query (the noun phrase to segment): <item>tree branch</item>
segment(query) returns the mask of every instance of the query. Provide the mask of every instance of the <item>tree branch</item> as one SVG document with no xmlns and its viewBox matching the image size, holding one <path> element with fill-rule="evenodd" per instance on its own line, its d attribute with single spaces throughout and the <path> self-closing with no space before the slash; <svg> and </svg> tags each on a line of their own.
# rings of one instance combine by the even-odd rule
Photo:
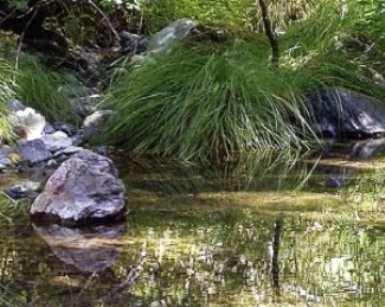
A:
<svg viewBox="0 0 385 307">
<path fill-rule="evenodd" d="M 277 40 L 271 26 L 271 22 L 268 15 L 268 9 L 264 0 L 259 0 L 259 5 L 261 9 L 262 16 L 264 27 L 265 33 L 268 38 L 271 47 L 272 55 L 272 65 L 274 68 L 278 68 L 279 60 L 279 49 Z"/>
</svg>

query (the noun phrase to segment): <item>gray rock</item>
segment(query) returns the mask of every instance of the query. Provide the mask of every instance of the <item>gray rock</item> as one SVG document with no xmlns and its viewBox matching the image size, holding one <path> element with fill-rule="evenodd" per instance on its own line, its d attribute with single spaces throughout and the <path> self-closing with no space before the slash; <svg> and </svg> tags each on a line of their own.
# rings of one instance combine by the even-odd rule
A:
<svg viewBox="0 0 385 307">
<path fill-rule="evenodd" d="M 58 157 L 62 155 L 71 155 L 76 153 L 84 149 L 82 147 L 74 146 L 70 146 L 68 147 L 63 149 L 56 152 L 55 151 L 54 158 Z"/>
<path fill-rule="evenodd" d="M 168 26 L 157 33 L 149 40 L 148 45 L 148 52 L 155 53 L 164 52 L 171 49 L 173 45 L 184 38 L 197 26 L 196 22 L 192 20 L 187 18 L 183 18 L 175 21 Z"/>
<path fill-rule="evenodd" d="M 46 134 L 51 134 L 55 132 L 56 130 L 50 123 L 46 123 L 46 124 L 43 131 L 45 135 Z"/>
<path fill-rule="evenodd" d="M 14 166 L 14 164 L 10 158 L 6 157 L 1 157 L 0 160 L 0 170 L 2 171 L 12 169 Z"/>
<path fill-rule="evenodd" d="M 33 218 L 38 220 L 59 222 L 65 224 L 75 226 L 88 223 L 115 220 L 122 218 L 125 207 L 125 202 L 124 195 L 125 189 L 122 181 L 117 178 L 117 172 L 111 160 L 103 156 L 96 154 L 89 150 L 84 150 L 72 156 L 59 167 L 48 180 L 44 189 L 43 193 L 38 196 L 32 205 L 30 212 Z"/>
<path fill-rule="evenodd" d="M 41 139 L 49 150 L 52 152 L 55 152 L 62 149 L 72 146 L 72 141 L 64 132 L 60 131 L 56 131 L 55 133 L 47 135 L 42 135 Z"/>
<path fill-rule="evenodd" d="M 51 159 L 52 155 L 43 140 L 39 139 L 29 140 L 23 139 L 16 142 L 16 149 L 20 156 L 22 161 L 29 164 L 33 164 Z"/>
<path fill-rule="evenodd" d="M 29 198 L 33 199 L 39 194 L 36 192 L 40 187 L 40 183 L 36 182 L 28 181 L 20 183 L 14 185 L 9 189 L 5 191 L 5 193 L 15 200 L 18 199 Z"/>
<path fill-rule="evenodd" d="M 0 157 L 8 157 L 10 153 L 11 155 L 12 150 L 10 146 L 6 145 L 0 145 Z"/>
<path fill-rule="evenodd" d="M 20 111 L 25 109 L 26 107 L 23 103 L 16 99 L 12 99 L 8 101 L 7 102 L 6 104 L 8 109 L 12 112 Z"/>
<path fill-rule="evenodd" d="M 306 116 L 309 123 L 314 132 L 323 136 L 337 138 L 352 138 L 375 137 L 381 135 L 385 135 L 385 103 L 378 100 L 353 91 L 341 88 L 334 87 L 320 90 L 307 101 L 308 116 Z"/>
<path fill-rule="evenodd" d="M 125 31 L 123 31 L 119 34 L 120 38 L 120 44 L 122 49 L 122 53 L 125 54 L 132 53 L 132 52 L 136 53 L 140 53 L 146 51 L 148 44 L 148 39 L 140 35 L 132 33 Z"/>
<path fill-rule="evenodd" d="M 52 159 L 48 161 L 46 165 L 47 167 L 52 168 L 56 167 L 58 165 L 58 161 L 54 160 L 56 159 Z"/>
<path fill-rule="evenodd" d="M 93 227 L 89 229 L 73 229 L 62 226 L 56 225 L 43 226 L 33 225 L 35 231 L 49 246 L 54 254 L 64 263 L 75 267 L 80 271 L 90 273 L 99 272 L 104 270 L 112 265 L 116 259 L 121 253 L 121 241 L 125 233 L 125 225 L 120 224 L 118 225 Z"/>
<path fill-rule="evenodd" d="M 55 131 L 54 131 L 51 133 L 50 134 L 54 133 L 56 130 L 64 132 L 67 136 L 72 136 L 76 134 L 76 130 L 77 130 L 75 126 L 68 123 L 57 122 L 53 122 L 55 123 L 52 123 L 52 126 Z"/>
<path fill-rule="evenodd" d="M 73 98 L 69 102 L 71 106 L 74 111 L 79 117 L 84 118 L 94 112 L 98 103 L 99 103 L 102 97 L 102 96 L 98 94 L 94 94 L 89 96 Z"/>
<path fill-rule="evenodd" d="M 116 113 L 110 110 L 99 110 L 90 115 L 86 117 L 81 128 L 78 132 L 79 133 L 72 138 L 72 143 L 76 146 L 86 142 L 97 136 L 104 123 L 112 116 Z"/>
</svg>

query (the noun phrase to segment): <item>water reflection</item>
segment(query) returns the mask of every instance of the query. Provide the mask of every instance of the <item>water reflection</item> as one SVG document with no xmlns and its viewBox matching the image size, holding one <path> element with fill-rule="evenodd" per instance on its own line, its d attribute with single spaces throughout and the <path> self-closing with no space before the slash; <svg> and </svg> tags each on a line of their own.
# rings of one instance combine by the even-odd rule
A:
<svg viewBox="0 0 385 307">
<path fill-rule="evenodd" d="M 86 229 L 75 229 L 57 225 L 41 226 L 33 225 L 33 228 L 37 235 L 47 243 L 54 255 L 64 263 L 75 267 L 80 271 L 94 273 L 103 271 L 111 266 L 122 251 L 122 239 L 125 233 L 125 225 L 99 226 Z"/>
<path fill-rule="evenodd" d="M 1 213 L 12 219 L 12 223 L 0 223 L 0 305 L 21 306 L 294 306 L 320 306 L 385 305 L 385 268 L 383 264 L 385 245 L 385 210 L 376 209 L 377 202 L 385 196 L 385 173 L 381 156 L 383 143 L 378 140 L 346 145 L 337 144 L 321 153 L 294 153 L 266 151 L 258 155 L 240 157 L 223 166 L 168 162 L 161 160 L 136 160 L 126 159 L 116 160 L 126 184 L 131 212 L 127 215 L 130 227 L 100 228 L 89 230 L 69 229 L 54 225 L 47 228 L 30 224 L 20 213 L 12 216 L 13 204 L 1 204 Z M 325 187 L 324 182 L 334 175 L 345 182 L 338 190 Z"/>
</svg>

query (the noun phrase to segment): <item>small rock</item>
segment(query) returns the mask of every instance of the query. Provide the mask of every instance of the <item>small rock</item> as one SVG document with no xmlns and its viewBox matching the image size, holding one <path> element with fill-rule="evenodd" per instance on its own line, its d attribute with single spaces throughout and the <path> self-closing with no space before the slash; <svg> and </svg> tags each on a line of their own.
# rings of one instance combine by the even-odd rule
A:
<svg viewBox="0 0 385 307">
<path fill-rule="evenodd" d="M 39 189 L 40 185 L 41 184 L 37 183 L 30 181 L 32 182 L 20 183 L 13 186 L 8 190 L 4 192 L 8 195 L 13 199 L 18 200 L 16 199 L 31 198 L 35 198 L 39 194 L 35 192 Z"/>
<path fill-rule="evenodd" d="M 100 101 L 102 97 L 101 95 L 97 94 L 93 95 L 92 95 L 84 97 L 78 97 L 70 100 L 70 104 L 75 113 L 80 117 L 83 118 L 91 114 L 95 111 L 96 106 Z"/>
<path fill-rule="evenodd" d="M 120 44 L 122 49 L 122 53 L 124 54 L 133 53 L 131 52 L 140 53 L 146 51 L 148 44 L 148 39 L 140 35 L 131 33 L 126 31 L 122 31 L 119 36 L 120 36 Z"/>
<path fill-rule="evenodd" d="M 14 166 L 14 165 L 11 159 L 7 157 L 4 157 L 0 158 L 0 170 L 4 171 L 4 170 L 13 168 Z"/>
<path fill-rule="evenodd" d="M 53 168 L 51 167 L 56 167 L 58 165 L 58 161 L 54 160 L 56 159 L 52 159 L 48 161 L 46 165 L 48 167 Z"/>
<path fill-rule="evenodd" d="M 1 145 L 0 148 L 0 157 L 8 157 L 10 153 L 11 155 L 12 150 L 10 146 L 6 145 Z"/>
<path fill-rule="evenodd" d="M 56 130 L 50 123 L 46 123 L 46 124 L 43 131 L 45 135 L 46 134 L 51 134 L 55 132 Z"/>
<path fill-rule="evenodd" d="M 44 141 L 40 139 L 36 139 L 32 140 L 20 139 L 16 144 L 16 150 L 20 155 L 22 161 L 29 164 L 33 164 L 51 159 L 52 155 L 46 145 Z"/>
<path fill-rule="evenodd" d="M 64 132 L 67 136 L 72 136 L 76 134 L 76 130 L 77 130 L 75 126 L 67 123 L 57 122 L 52 123 L 52 125 L 55 131 L 56 130 Z"/>
<path fill-rule="evenodd" d="M 76 143 L 76 139 L 73 139 L 73 141 L 74 145 L 78 145 L 82 143 L 86 142 L 93 138 L 97 136 L 104 123 L 113 115 L 115 114 L 115 112 L 110 110 L 99 110 L 90 115 L 86 117 L 81 128 L 78 133 L 75 137 L 77 137 L 79 142 L 81 143 Z"/>
<path fill-rule="evenodd" d="M 23 103 L 16 99 L 12 99 L 7 102 L 7 108 L 12 112 L 20 111 L 25 109 L 26 107 Z"/>
<path fill-rule="evenodd" d="M 55 152 L 62 149 L 72 146 L 72 141 L 64 132 L 60 131 L 56 131 L 55 133 L 47 135 L 42 135 L 41 139 L 49 150 L 52 152 Z"/>
<path fill-rule="evenodd" d="M 54 158 L 58 157 L 62 155 L 71 155 L 76 153 L 84 149 L 82 147 L 74 146 L 70 146 L 68 147 L 63 149 L 56 152 L 55 151 Z"/>
</svg>

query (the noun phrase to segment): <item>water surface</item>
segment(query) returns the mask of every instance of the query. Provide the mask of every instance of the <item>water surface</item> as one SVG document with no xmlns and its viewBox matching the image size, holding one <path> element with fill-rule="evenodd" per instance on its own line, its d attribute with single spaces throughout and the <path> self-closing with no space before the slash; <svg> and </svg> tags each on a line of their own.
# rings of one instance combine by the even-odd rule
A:
<svg viewBox="0 0 385 307">
<path fill-rule="evenodd" d="M 325 153 L 321 159 L 317 154 L 305 156 L 293 153 L 260 153 L 230 162 L 224 166 L 169 162 L 160 160 L 136 160 L 120 155 L 116 157 L 116 162 L 127 187 L 130 211 L 125 224 L 84 229 L 70 229 L 55 225 L 44 227 L 31 224 L 27 215 L 29 203 L 13 203 L 2 197 L 0 207 L 0 306 L 294 306 L 385 306 L 384 288 L 385 218 L 385 164 L 382 141 L 341 146 Z"/>
</svg>

